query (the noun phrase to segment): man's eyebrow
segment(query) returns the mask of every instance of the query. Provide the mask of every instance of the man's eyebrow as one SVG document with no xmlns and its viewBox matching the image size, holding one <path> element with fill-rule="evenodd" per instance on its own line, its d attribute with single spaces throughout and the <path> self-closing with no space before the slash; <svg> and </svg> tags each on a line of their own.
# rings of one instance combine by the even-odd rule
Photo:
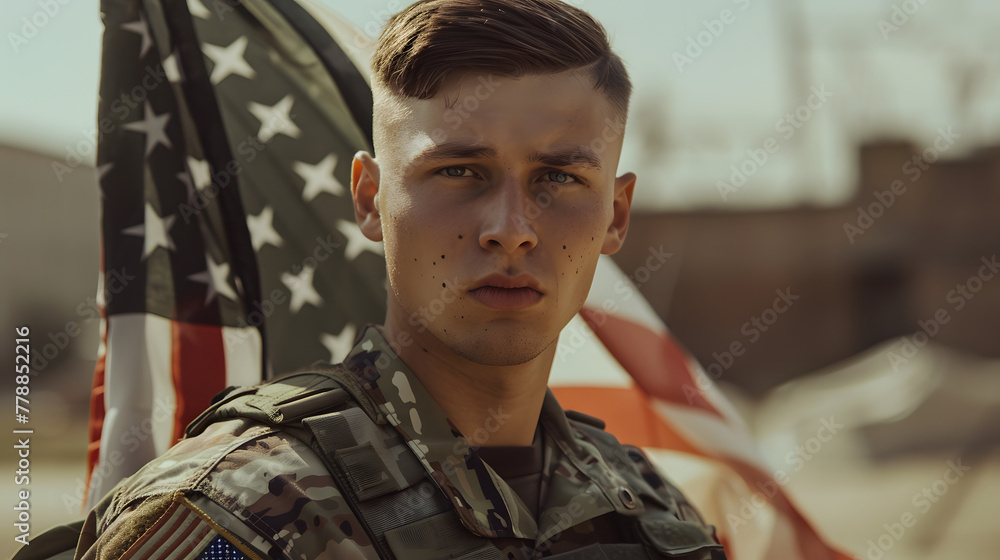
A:
<svg viewBox="0 0 1000 560">
<path fill-rule="evenodd" d="M 495 149 L 485 146 L 472 144 L 468 144 L 463 142 L 448 142 L 431 147 L 420 154 L 413 160 L 413 164 L 438 160 L 459 159 L 477 159 L 482 158 L 489 159 L 493 159 L 497 158 L 497 153 Z"/>
<path fill-rule="evenodd" d="M 579 166 L 589 168 L 599 172 L 603 167 L 600 159 L 589 147 L 580 146 L 578 147 L 557 149 L 547 152 L 534 152 L 528 156 L 528 162 L 540 162 L 553 167 L 566 167 Z M 496 159 L 498 155 L 495 149 L 486 146 L 461 142 L 448 142 L 431 147 L 417 156 L 412 163 L 417 164 L 438 160 L 461 159 Z"/>
<path fill-rule="evenodd" d="M 541 162 L 547 165 L 555 167 L 570 167 L 577 166 L 589 168 L 595 171 L 600 171 L 602 168 L 601 160 L 589 147 L 583 146 L 578 147 L 558 149 L 548 152 L 535 152 L 530 155 L 528 161 L 531 162 Z"/>
</svg>

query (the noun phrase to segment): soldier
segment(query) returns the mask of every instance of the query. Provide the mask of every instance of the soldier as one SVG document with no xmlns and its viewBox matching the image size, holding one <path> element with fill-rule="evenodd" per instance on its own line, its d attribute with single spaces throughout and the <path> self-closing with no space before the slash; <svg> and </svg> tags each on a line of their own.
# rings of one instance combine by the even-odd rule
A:
<svg viewBox="0 0 1000 560">
<path fill-rule="evenodd" d="M 363 329 L 343 365 L 318 365 L 261 386 L 230 390 L 189 426 L 186 438 L 118 486 L 87 517 L 74 558 L 428 559 L 631 558 L 724 559 L 722 547 L 683 495 L 653 468 L 639 449 L 619 444 L 598 419 L 563 410 L 546 386 L 559 334 L 585 302 L 600 254 L 616 253 L 625 239 L 636 176 L 629 172 L 616 177 L 631 86 L 623 61 L 611 50 L 604 28 L 587 13 L 559 0 L 419 0 L 392 18 L 381 35 L 372 60 L 375 156 L 360 151 L 353 161 L 351 187 L 357 221 L 366 238 L 384 242 L 389 284 L 385 324 Z"/>
</svg>

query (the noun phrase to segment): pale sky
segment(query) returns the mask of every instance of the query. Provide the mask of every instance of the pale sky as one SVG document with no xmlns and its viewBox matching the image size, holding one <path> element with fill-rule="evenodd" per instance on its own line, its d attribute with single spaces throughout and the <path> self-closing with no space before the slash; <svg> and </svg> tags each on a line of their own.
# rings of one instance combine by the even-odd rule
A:
<svg viewBox="0 0 1000 560">
<path fill-rule="evenodd" d="M 809 0 L 571 0 L 606 25 L 614 47 L 626 61 L 636 87 L 620 171 L 635 171 L 641 179 L 635 202 L 642 208 L 677 209 L 700 207 L 734 208 L 842 203 L 854 190 L 856 143 L 869 137 L 906 137 L 925 148 L 947 126 L 961 135 L 945 157 L 960 155 L 985 143 L 1000 143 L 1000 3 L 993 0 L 842 0 L 835 2 Z M 93 143 L 102 27 L 98 14 L 99 0 L 52 0 L 61 8 L 32 37 L 22 18 L 43 20 L 37 0 L 4 0 L 0 9 L 0 77 L 0 142 L 62 157 L 68 146 Z M 388 16 L 410 2 L 402 0 L 323 1 L 367 34 L 377 33 Z M 747 163 L 748 149 L 758 153 L 770 137 L 778 147 L 740 189 L 723 199 L 718 182 L 729 183 L 733 168 Z M 807 119 L 794 129 L 781 119 L 809 101 L 813 91 L 827 91 L 830 95 L 812 99 L 815 109 L 799 110 Z"/>
</svg>

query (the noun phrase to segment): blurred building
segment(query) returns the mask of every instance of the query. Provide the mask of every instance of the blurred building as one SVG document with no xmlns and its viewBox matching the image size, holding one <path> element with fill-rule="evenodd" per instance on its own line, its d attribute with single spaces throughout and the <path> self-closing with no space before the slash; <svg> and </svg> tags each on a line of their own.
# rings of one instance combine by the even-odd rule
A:
<svg viewBox="0 0 1000 560">
<path fill-rule="evenodd" d="M 907 142 L 881 141 L 859 147 L 860 184 L 852 202 L 836 208 L 797 208 L 775 211 L 712 211 L 633 213 L 627 245 L 615 258 L 675 333 L 707 368 L 723 372 L 721 378 L 758 395 L 786 380 L 846 358 L 882 342 L 924 330 L 935 342 L 986 356 L 1000 357 L 1000 275 L 987 266 L 1000 252 L 1000 147 L 985 148 L 963 159 L 935 160 L 934 152 L 921 152 Z M 644 268 L 651 249 L 661 247 L 672 255 L 661 269 L 650 272 Z M 737 343 L 738 356 L 730 350 Z M 924 341 L 918 334 L 913 344 Z"/>
</svg>

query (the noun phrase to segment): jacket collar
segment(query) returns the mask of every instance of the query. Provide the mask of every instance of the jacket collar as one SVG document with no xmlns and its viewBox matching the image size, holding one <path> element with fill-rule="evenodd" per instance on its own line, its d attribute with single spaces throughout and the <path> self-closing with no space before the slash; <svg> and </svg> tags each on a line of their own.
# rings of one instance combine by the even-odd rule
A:
<svg viewBox="0 0 1000 560">
<path fill-rule="evenodd" d="M 527 507 L 506 482 L 470 448 L 470 441 L 449 421 L 444 412 L 376 328 L 369 325 L 360 335 L 344 363 L 355 375 L 386 420 L 396 428 L 420 461 L 427 473 L 446 494 L 464 526 L 474 534 L 489 538 L 517 538 L 544 541 L 569 527 L 612 511 L 623 509 L 617 498 L 618 490 L 625 482 L 606 463 L 594 445 L 588 442 L 584 434 L 570 425 L 553 394 L 547 390 L 540 417 L 545 437 L 545 454 L 539 523 L 532 515 Z M 503 410 L 489 410 L 490 418 L 481 429 L 487 434 L 503 420 Z M 477 431 L 472 435 L 471 444 L 481 443 L 485 435 Z"/>
</svg>

